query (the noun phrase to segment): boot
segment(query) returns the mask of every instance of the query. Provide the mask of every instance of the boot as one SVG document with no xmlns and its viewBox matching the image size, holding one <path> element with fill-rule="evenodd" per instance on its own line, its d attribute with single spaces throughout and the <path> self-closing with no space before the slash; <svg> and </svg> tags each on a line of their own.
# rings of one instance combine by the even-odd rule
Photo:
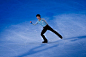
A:
<svg viewBox="0 0 86 57">
<path fill-rule="evenodd" d="M 41 43 L 48 43 L 48 40 L 46 40 Z"/>
</svg>

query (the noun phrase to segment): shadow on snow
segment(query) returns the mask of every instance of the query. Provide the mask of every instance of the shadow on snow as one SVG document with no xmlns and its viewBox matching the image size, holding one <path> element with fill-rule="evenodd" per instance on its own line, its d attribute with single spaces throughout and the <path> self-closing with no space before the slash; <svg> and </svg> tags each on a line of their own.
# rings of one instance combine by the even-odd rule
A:
<svg viewBox="0 0 86 57">
<path fill-rule="evenodd" d="M 40 49 L 42 47 L 46 46 L 48 44 L 40 44 L 40 46 L 35 47 L 31 49 L 27 52 L 21 55 L 17 56 L 14 57 L 22 57 L 35 54 L 36 53 L 38 53 L 46 50 L 54 47 L 58 46 L 58 44 L 48 47 L 45 48 L 40 50 L 35 51 L 36 49 Z M 57 42 L 56 40 L 55 42 Z"/>
<path fill-rule="evenodd" d="M 86 35 L 82 36 L 80 36 L 68 38 L 64 39 L 65 40 L 69 40 L 70 39 L 72 41 L 76 41 L 77 40 L 86 38 Z"/>
<path fill-rule="evenodd" d="M 51 48 L 56 47 L 58 46 L 57 42 L 60 42 L 58 41 L 54 41 L 56 42 L 52 42 L 57 44 L 54 45 L 40 50 L 35 51 L 35 49 L 40 49 L 42 47 L 46 46 L 48 44 L 40 44 L 40 46 L 35 47 L 31 49 L 27 52 L 21 55 L 15 57 L 22 57 L 35 54 L 36 53 L 38 53 L 46 50 Z M 63 40 L 68 40 L 73 39 L 70 41 L 75 41 L 81 39 L 86 38 L 86 36 L 76 36 L 78 37 L 73 37 L 65 39 Z M 51 42 L 50 44 L 52 44 Z"/>
</svg>

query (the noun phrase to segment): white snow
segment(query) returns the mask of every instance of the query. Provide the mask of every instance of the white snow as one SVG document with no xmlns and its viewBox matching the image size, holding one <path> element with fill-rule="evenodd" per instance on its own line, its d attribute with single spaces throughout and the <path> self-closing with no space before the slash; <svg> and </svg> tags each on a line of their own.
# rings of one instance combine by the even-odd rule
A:
<svg viewBox="0 0 86 57">
<path fill-rule="evenodd" d="M 86 16 L 82 14 L 64 14 L 57 16 L 53 16 L 56 18 L 52 20 L 54 21 L 50 22 L 48 22 L 51 27 L 60 33 L 63 37 L 62 41 L 58 36 L 57 36 L 53 33 L 49 31 L 46 32 L 45 35 L 49 41 L 49 43 L 45 44 L 41 43 L 43 39 L 42 38 L 40 34 L 41 34 L 42 27 L 40 25 L 36 25 L 36 26 L 30 24 L 28 20 L 28 22 L 20 23 L 22 24 L 13 25 L 9 26 L 6 30 L 3 31 L 1 35 L 3 35 L 0 37 L 2 37 L 0 41 L 0 57 L 85 57 L 86 55 Z M 47 19 L 50 21 L 49 18 Z"/>
</svg>

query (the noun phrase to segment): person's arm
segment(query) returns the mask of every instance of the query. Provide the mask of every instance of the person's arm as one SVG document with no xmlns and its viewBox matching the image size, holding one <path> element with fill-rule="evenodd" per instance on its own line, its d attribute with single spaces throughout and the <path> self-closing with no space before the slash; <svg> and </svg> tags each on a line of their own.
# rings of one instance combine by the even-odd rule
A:
<svg viewBox="0 0 86 57">
<path fill-rule="evenodd" d="M 39 23 L 37 22 L 34 24 L 30 21 L 31 24 L 36 25 Z"/>
<path fill-rule="evenodd" d="M 43 21 L 47 24 L 48 24 L 44 18 L 42 18 Z"/>
<path fill-rule="evenodd" d="M 37 25 L 38 23 L 37 21 L 35 24 L 31 23 L 34 25 Z"/>
</svg>

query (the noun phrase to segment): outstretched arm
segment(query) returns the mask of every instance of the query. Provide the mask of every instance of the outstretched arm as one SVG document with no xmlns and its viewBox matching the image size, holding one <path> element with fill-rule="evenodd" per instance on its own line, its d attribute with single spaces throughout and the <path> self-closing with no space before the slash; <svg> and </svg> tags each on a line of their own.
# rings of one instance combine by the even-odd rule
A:
<svg viewBox="0 0 86 57">
<path fill-rule="evenodd" d="M 37 22 L 34 24 L 30 21 L 31 24 L 36 25 L 39 23 Z"/>
</svg>

